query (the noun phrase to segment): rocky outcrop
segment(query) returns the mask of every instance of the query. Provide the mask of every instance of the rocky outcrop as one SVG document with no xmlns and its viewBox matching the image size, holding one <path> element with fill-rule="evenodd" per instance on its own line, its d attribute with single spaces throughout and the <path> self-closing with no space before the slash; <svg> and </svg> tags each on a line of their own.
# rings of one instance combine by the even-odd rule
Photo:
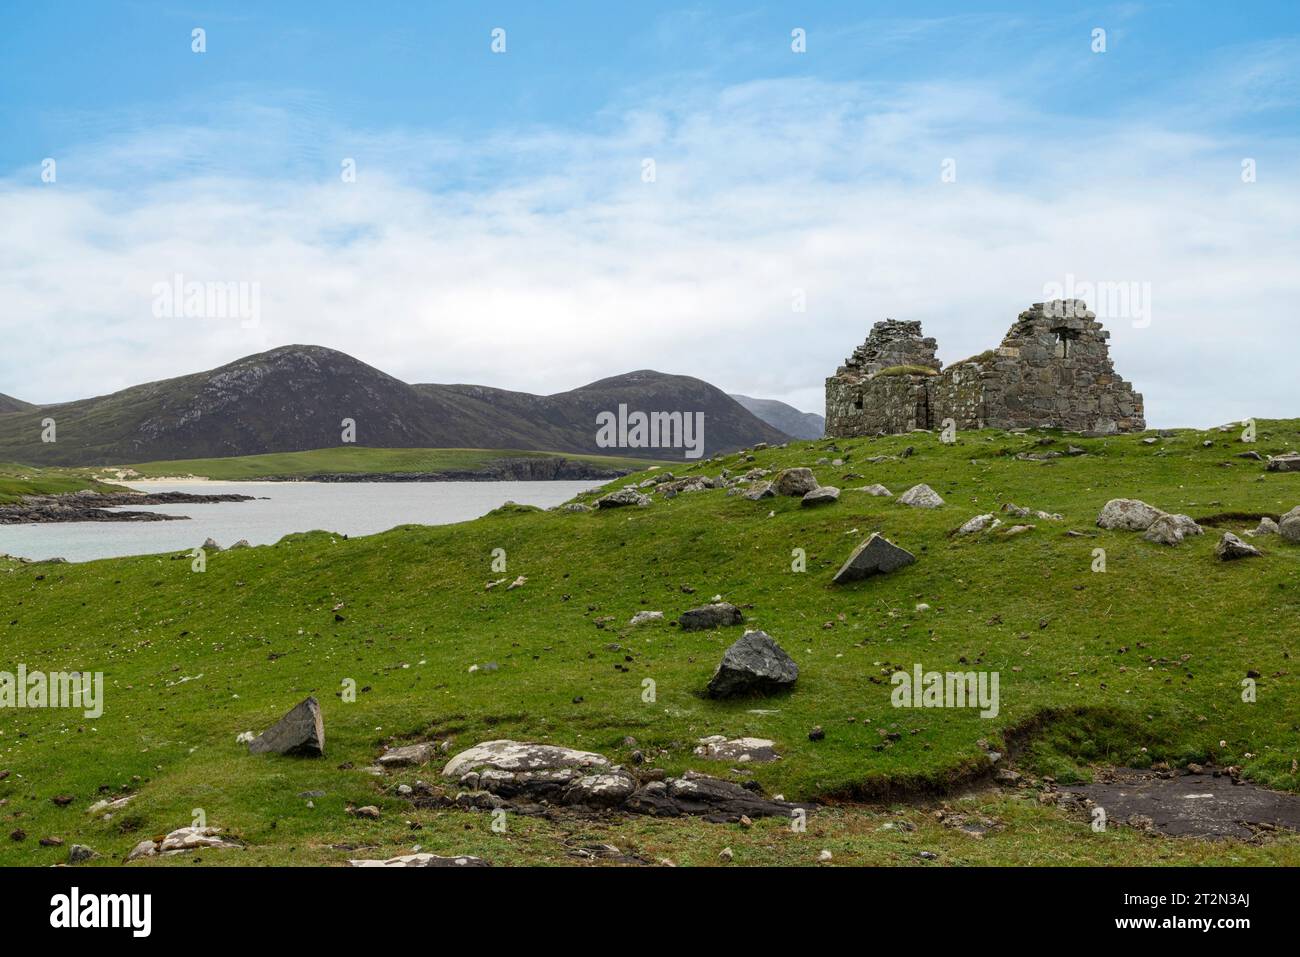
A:
<svg viewBox="0 0 1300 957">
<path fill-rule="evenodd" d="M 443 770 L 443 777 L 464 789 L 454 799 L 442 798 L 442 806 L 454 806 L 469 810 L 508 808 L 520 814 L 544 814 L 556 806 L 578 813 L 622 812 L 669 817 L 696 815 L 710 821 L 735 822 L 744 817 L 791 816 L 800 808 L 810 812 L 814 806 L 770 799 L 747 787 L 689 771 L 680 777 L 638 781 L 630 772 L 609 762 L 604 756 L 557 746 L 502 740 L 482 743 L 454 757 Z"/>
<path fill-rule="evenodd" d="M 13 524 L 79 522 L 129 522 L 187 520 L 189 516 L 173 516 L 155 512 L 109 511 L 127 506 L 204 504 L 251 501 L 253 496 L 234 494 L 207 495 L 175 492 L 153 493 L 121 492 L 111 493 L 81 491 L 59 495 L 26 495 L 19 503 L 0 505 L 0 525 Z"/>
<path fill-rule="evenodd" d="M 127 856 L 127 861 L 158 855 L 172 855 L 185 853 L 196 850 L 219 849 L 236 849 L 242 847 L 240 843 L 221 835 L 221 828 L 189 826 L 173 830 L 160 839 L 147 839 L 139 842 Z"/>
<path fill-rule="evenodd" d="M 385 867 L 398 868 L 421 867 L 485 867 L 490 866 L 489 862 L 477 857 L 466 855 L 449 857 L 423 852 L 386 859 L 351 859 L 346 862 L 348 867 Z"/>
<path fill-rule="evenodd" d="M 935 356 L 935 339 L 922 337 L 920 323 L 891 320 L 876 323 L 867 339 L 826 382 L 826 435 L 848 437 L 940 428 L 950 418 L 958 430 L 986 428 L 1055 428 L 1101 434 L 1144 430 L 1142 397 L 1114 372 L 1104 329 L 1081 299 L 1037 303 L 1021 313 L 998 348 L 943 369 Z"/>
<path fill-rule="evenodd" d="M 727 698 L 747 695 L 768 694 L 789 689 L 797 680 L 799 672 L 797 664 L 769 635 L 761 631 L 749 631 L 728 648 L 708 684 L 708 695 L 714 698 Z"/>
<path fill-rule="evenodd" d="M 596 500 L 595 504 L 598 509 L 605 509 L 630 506 L 645 507 L 651 505 L 651 498 L 633 488 L 627 487 L 607 494 Z"/>
</svg>

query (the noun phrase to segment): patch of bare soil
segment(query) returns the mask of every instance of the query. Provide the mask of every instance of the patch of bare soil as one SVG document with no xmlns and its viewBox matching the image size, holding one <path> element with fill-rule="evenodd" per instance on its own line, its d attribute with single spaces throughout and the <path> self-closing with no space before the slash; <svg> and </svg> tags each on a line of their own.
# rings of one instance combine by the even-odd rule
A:
<svg viewBox="0 0 1300 957">
<path fill-rule="evenodd" d="M 1157 772 L 1122 768 L 1108 771 L 1090 785 L 1060 785 L 1059 790 L 1090 802 L 1104 810 L 1108 821 L 1130 824 L 1173 836 L 1251 839 L 1260 833 L 1283 828 L 1300 831 L 1300 795 L 1272 791 L 1233 777 L 1225 771 L 1207 769 L 1199 773 Z"/>
</svg>

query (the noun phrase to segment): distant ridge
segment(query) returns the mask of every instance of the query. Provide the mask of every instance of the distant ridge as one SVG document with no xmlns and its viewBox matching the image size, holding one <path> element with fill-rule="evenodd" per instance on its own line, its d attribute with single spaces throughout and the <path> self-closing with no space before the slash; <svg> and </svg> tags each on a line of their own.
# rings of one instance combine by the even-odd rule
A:
<svg viewBox="0 0 1300 957">
<path fill-rule="evenodd" d="M 822 415 L 801 411 L 786 403 L 775 400 L 760 399 L 738 394 L 729 394 L 733 399 L 757 417 L 773 427 L 795 438 L 802 439 L 819 439 L 825 434 L 825 421 Z"/>
<path fill-rule="evenodd" d="M 33 408 L 32 404 L 25 402 L 4 394 L 0 394 L 0 414 L 18 411 L 28 410 Z"/>
<path fill-rule="evenodd" d="M 188 458 L 208 458 L 338 447 L 342 442 L 342 419 L 356 420 L 356 444 L 379 448 L 457 448 L 538 450 L 670 459 L 682 457 L 682 450 L 601 448 L 596 445 L 597 412 L 616 411 L 621 402 L 631 410 L 705 413 L 704 447 L 706 456 L 762 442 L 779 443 L 790 437 L 759 419 L 720 390 L 699 379 L 644 370 L 607 378 L 568 392 L 545 397 L 475 385 L 408 384 L 343 353 L 319 346 L 292 345 L 249 356 L 212 370 L 131 387 L 106 396 L 37 407 L 18 402 L 15 414 L 0 415 L 0 459 L 39 465 L 101 465 Z M 41 420 L 44 416 L 56 419 L 57 442 L 41 442 Z"/>
</svg>

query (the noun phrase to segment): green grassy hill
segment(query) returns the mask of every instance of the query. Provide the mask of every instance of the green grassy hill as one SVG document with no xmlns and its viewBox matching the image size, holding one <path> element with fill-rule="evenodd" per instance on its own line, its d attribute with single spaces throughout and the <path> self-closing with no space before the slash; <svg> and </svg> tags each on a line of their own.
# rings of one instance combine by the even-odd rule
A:
<svg viewBox="0 0 1300 957">
<path fill-rule="evenodd" d="M 218 480 L 247 481 L 276 477 L 306 478 L 323 474 L 401 473 L 428 473 L 452 471 L 479 471 L 503 459 L 559 458 L 609 469 L 646 469 L 647 460 L 622 457 L 512 450 L 460 449 L 392 449 L 343 446 L 318 450 L 207 459 L 189 459 L 145 463 L 122 467 L 146 478 L 194 476 Z"/>
<path fill-rule="evenodd" d="M 607 840 L 651 860 L 714 864 L 722 846 L 734 847 L 738 863 L 811 863 L 823 846 L 841 863 L 916 863 L 919 848 L 934 849 L 940 863 L 1300 863 L 1300 837 L 1283 835 L 1258 844 L 1172 840 L 1117 827 L 1101 834 L 1025 792 L 946 798 L 994 817 L 1004 826 L 980 842 L 941 826 L 908 796 L 945 793 L 985 770 L 984 745 L 1012 750 L 1025 773 L 1086 779 L 1092 765 L 1215 762 L 1275 788 L 1300 791 L 1299 548 L 1273 536 L 1253 539 L 1265 556 L 1224 564 L 1212 554 L 1221 530 L 1241 532 L 1300 503 L 1300 474 L 1273 474 L 1239 452 L 1277 453 L 1300 445 L 1300 421 L 1260 421 L 1258 444 L 1245 447 L 1234 433 L 1187 430 L 1148 446 L 1136 435 L 1093 440 L 1049 434 L 965 433 L 950 447 L 931 434 L 802 443 L 675 470 L 676 475 L 804 465 L 844 491 L 837 503 L 809 510 L 792 497 L 752 501 L 717 490 L 655 498 L 652 506 L 585 513 L 507 509 L 459 526 L 402 528 L 351 541 L 323 532 L 291 536 L 276 545 L 209 555 L 206 573 L 165 555 L 50 568 L 0 562 L 2 666 L 106 672 L 106 710 L 97 720 L 60 710 L 0 711 L 0 821 L 27 839 L 0 841 L 0 864 L 50 864 L 66 859 L 66 848 L 37 846 L 45 835 L 87 844 L 117 862 L 141 839 L 190 823 L 193 808 L 248 842 L 248 849 L 169 858 L 160 864 L 324 863 L 424 850 L 478 854 L 496 862 L 572 862 L 572 845 Z M 768 793 L 833 802 L 799 835 L 777 820 L 746 828 L 687 820 L 552 821 L 514 817 L 506 834 L 493 833 L 487 815 L 413 808 L 394 792 L 398 782 L 436 781 L 436 765 L 380 779 L 364 771 L 387 742 L 454 736 L 454 751 L 491 737 L 542 740 L 630 759 L 629 734 L 656 768 L 732 773 L 691 753 L 696 738 L 713 733 L 774 738 L 783 760 L 751 769 Z M 665 622 L 628 628 L 636 611 L 661 609 L 669 619 L 717 594 L 743 607 L 749 627 L 765 629 L 798 661 L 802 674 L 788 695 L 719 703 L 701 694 L 718 659 L 742 628 L 685 633 Z M 932 670 L 998 670 L 1001 713 L 987 720 L 968 710 L 892 708 L 890 674 L 918 663 Z M 328 757 L 317 760 L 247 755 L 235 735 L 263 730 L 309 693 L 323 702 Z M 1102 504 L 1127 496 L 1207 521 L 1207 533 L 1172 548 L 1094 526 Z M 850 551 L 876 530 L 914 553 L 918 563 L 889 576 L 837 588 L 829 580 Z M 1009 502 L 1063 515 L 1020 535 L 949 536 L 960 523 Z M 896 494 L 922 481 L 948 503 L 930 511 L 848 490 L 880 481 Z M 84 812 L 95 799 L 134 792 L 132 804 L 107 823 Z M 485 591 L 497 547 L 524 587 Z M 1015 454 L 1065 450 L 1072 443 L 1088 453 L 1030 462 Z M 345 803 L 379 805 L 379 821 L 347 816 Z M 1258 673 L 1258 702 L 1242 702 L 1240 681 Z M 355 704 L 335 696 L 349 677 L 359 690 Z M 793 550 L 804 549 L 808 570 L 792 572 Z M 1093 572 L 1096 548 L 1105 549 L 1106 572 Z M 912 821 L 915 831 L 879 828 L 894 820 Z M 643 701 L 644 679 L 655 681 L 655 701 Z"/>
</svg>

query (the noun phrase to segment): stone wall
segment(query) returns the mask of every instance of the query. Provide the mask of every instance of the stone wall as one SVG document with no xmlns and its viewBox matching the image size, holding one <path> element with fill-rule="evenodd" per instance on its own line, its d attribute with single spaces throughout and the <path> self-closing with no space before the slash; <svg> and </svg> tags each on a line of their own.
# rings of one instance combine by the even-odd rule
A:
<svg viewBox="0 0 1300 957">
<path fill-rule="evenodd" d="M 1144 430 L 1142 396 L 1114 372 L 1107 343 L 1109 335 L 1081 299 L 1038 303 L 1021 313 L 998 348 L 941 370 L 934 338 L 922 338 L 920 323 L 889 320 L 875 324 L 868 338 L 826 382 L 826 435 L 848 436 L 906 432 L 918 428 L 938 428 L 950 417 L 959 429 L 1053 427 L 1092 434 Z"/>
</svg>

